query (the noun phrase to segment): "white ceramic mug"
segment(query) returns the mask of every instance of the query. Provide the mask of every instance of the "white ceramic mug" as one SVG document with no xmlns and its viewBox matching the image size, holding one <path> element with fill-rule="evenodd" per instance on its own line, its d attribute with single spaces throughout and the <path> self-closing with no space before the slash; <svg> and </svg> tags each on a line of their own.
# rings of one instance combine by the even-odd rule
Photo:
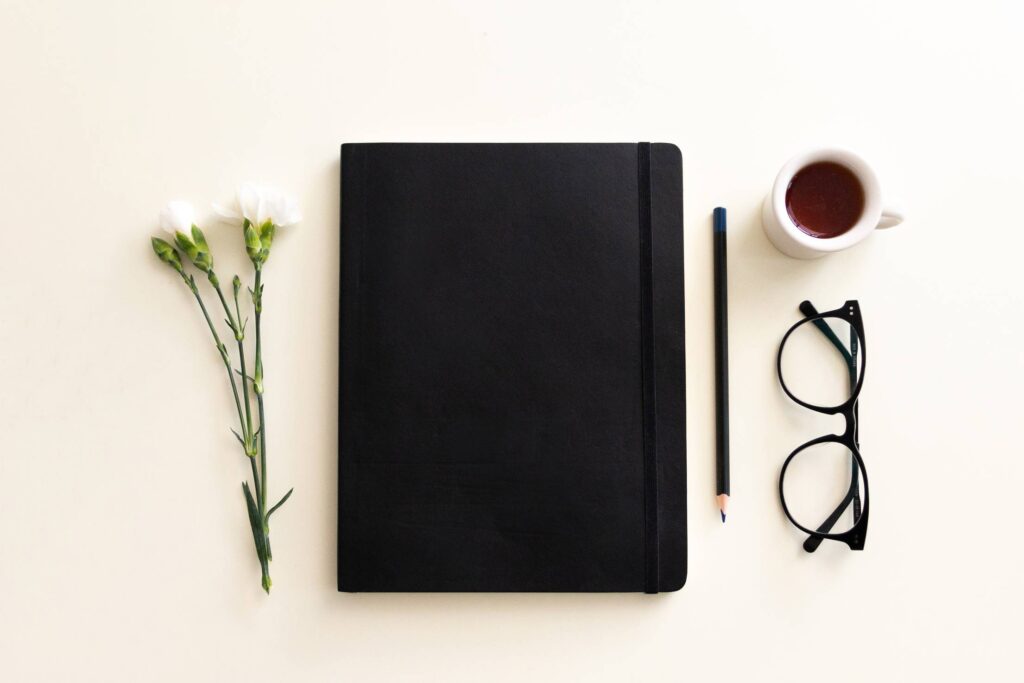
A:
<svg viewBox="0 0 1024 683">
<path fill-rule="evenodd" d="M 892 208 L 883 208 L 880 186 L 875 174 L 865 161 L 851 152 L 839 149 L 820 149 L 795 156 L 786 163 L 776 178 L 772 191 L 765 198 L 762 208 L 762 225 L 769 239 L 781 252 L 792 257 L 806 259 L 815 258 L 851 247 L 865 238 L 877 228 L 890 228 L 903 221 L 902 212 Z M 809 165 L 818 162 L 835 162 L 847 168 L 858 178 L 864 191 L 864 208 L 858 221 L 847 231 L 837 236 L 825 238 L 815 237 L 805 232 L 795 224 L 786 206 L 786 194 L 795 174 Z"/>
</svg>

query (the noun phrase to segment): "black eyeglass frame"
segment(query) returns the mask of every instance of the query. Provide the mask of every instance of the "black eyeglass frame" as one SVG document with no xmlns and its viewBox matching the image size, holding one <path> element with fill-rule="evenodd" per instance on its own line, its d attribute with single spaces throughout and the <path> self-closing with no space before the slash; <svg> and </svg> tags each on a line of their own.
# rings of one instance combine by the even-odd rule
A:
<svg viewBox="0 0 1024 683">
<path fill-rule="evenodd" d="M 792 524 L 809 536 L 803 547 L 808 552 L 814 552 L 825 539 L 846 543 L 852 550 L 863 550 L 867 533 L 870 499 L 866 469 L 859 449 L 858 402 L 866 370 L 866 345 L 863 322 L 858 301 L 850 300 L 840 308 L 820 314 L 809 301 L 801 302 L 800 309 L 805 317 L 792 326 L 783 337 L 777 356 L 777 373 L 784 392 L 796 403 L 815 412 L 829 415 L 842 414 L 846 425 L 843 434 L 825 435 L 807 442 L 793 451 L 784 462 L 779 479 L 779 494 L 784 512 Z M 784 494 L 784 482 L 787 469 L 795 457 L 805 449 L 824 443 L 836 443 L 845 446 L 853 455 L 850 488 L 838 506 L 817 529 L 812 530 L 799 523 L 790 512 Z M 799 398 L 787 387 L 782 371 L 782 356 L 786 342 L 794 331 L 805 324 L 814 324 L 842 354 L 850 371 L 852 390 L 848 400 L 836 406 L 817 406 Z M 849 324 L 856 332 L 856 339 L 851 339 L 850 349 L 839 339 L 825 321 L 830 318 L 839 319 Z M 850 529 L 841 533 L 831 533 L 831 529 L 852 503 L 854 522 Z M 862 510 L 859 481 L 863 477 L 863 505 Z M 856 364 L 858 354 L 860 358 L 859 371 Z"/>
</svg>

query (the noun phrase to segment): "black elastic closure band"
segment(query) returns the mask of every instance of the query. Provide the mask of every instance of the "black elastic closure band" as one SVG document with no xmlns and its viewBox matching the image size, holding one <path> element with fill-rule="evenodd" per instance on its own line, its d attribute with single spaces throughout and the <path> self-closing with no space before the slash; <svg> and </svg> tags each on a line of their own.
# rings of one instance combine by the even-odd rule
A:
<svg viewBox="0 0 1024 683">
<path fill-rule="evenodd" d="M 651 201 L 651 144 L 642 141 L 638 146 L 638 179 L 640 278 L 641 395 L 644 505 L 644 593 L 658 593 L 659 587 L 658 481 L 657 472 L 656 433 L 656 403 L 654 359 L 653 258 L 653 247 Z"/>
</svg>

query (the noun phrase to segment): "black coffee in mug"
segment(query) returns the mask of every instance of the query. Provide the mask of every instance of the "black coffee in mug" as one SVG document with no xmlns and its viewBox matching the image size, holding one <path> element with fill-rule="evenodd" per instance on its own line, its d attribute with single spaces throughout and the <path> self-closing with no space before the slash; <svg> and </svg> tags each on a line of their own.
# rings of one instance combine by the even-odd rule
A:
<svg viewBox="0 0 1024 683">
<path fill-rule="evenodd" d="M 851 229 L 861 218 L 865 204 L 865 191 L 858 177 L 844 165 L 829 161 L 822 161 L 810 164 L 798 171 L 792 178 L 786 191 L 785 202 L 789 216 L 800 230 L 813 237 L 826 239 L 839 236 Z"/>
</svg>

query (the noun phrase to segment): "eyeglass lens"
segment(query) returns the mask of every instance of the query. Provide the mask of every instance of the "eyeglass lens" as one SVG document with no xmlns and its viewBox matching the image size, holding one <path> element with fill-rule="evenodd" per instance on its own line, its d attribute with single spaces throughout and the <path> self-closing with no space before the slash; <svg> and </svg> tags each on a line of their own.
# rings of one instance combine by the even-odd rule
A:
<svg viewBox="0 0 1024 683">
<path fill-rule="evenodd" d="M 792 395 L 810 405 L 826 408 L 838 407 L 848 400 L 857 385 L 862 371 L 859 337 L 854 327 L 844 319 L 829 317 L 803 321 L 787 338 L 782 349 L 780 367 L 781 379 Z"/>
</svg>

